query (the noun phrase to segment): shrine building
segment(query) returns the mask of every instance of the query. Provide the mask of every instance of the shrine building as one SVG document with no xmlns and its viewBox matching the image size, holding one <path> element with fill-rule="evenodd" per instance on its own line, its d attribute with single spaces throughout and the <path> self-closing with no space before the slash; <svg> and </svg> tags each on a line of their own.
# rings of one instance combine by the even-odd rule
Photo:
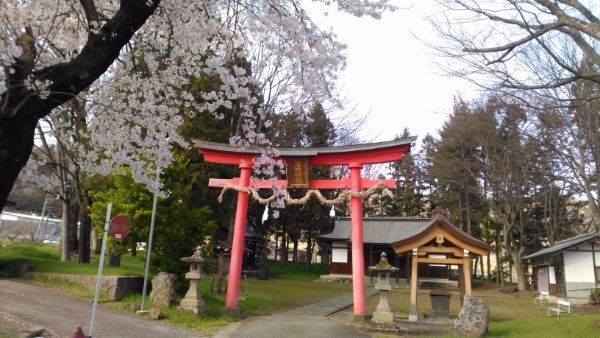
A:
<svg viewBox="0 0 600 338">
<path fill-rule="evenodd" d="M 471 269 L 473 258 L 480 256 L 485 256 L 492 250 L 491 246 L 467 234 L 449 222 L 442 210 L 436 209 L 430 219 L 382 218 L 363 218 L 364 234 L 363 241 L 363 249 L 366 253 L 362 266 L 372 265 L 383 250 L 388 254 L 390 264 L 400 269 L 398 273 L 410 280 L 410 286 L 411 292 L 409 321 L 417 321 L 417 286 L 420 281 L 427 281 L 431 278 L 447 278 L 448 270 L 451 265 L 458 266 L 459 277 L 458 281 L 461 303 L 464 295 L 471 295 Z M 352 268 L 358 264 L 351 264 L 352 256 L 347 254 L 348 248 L 352 247 L 352 240 L 346 235 L 349 231 L 349 225 L 347 220 L 341 219 L 336 223 L 333 233 L 321 236 L 322 240 L 330 242 L 332 247 L 331 264 L 331 273 L 353 273 Z"/>
<path fill-rule="evenodd" d="M 368 275 L 368 267 L 376 265 L 382 252 L 386 253 L 390 264 L 399 269 L 390 276 L 397 281 L 408 281 L 410 277 L 410 255 L 401 257 L 395 254 L 393 244 L 422 232 L 430 225 L 432 219 L 424 218 L 380 217 L 368 217 L 363 219 L 363 243 L 365 271 Z M 352 264 L 351 219 L 347 217 L 342 217 L 335 221 L 334 229 L 331 233 L 319 236 L 320 242 L 329 252 L 330 277 L 323 275 L 323 279 L 344 277 L 351 278 L 352 272 Z M 449 276 L 449 269 L 447 265 L 431 264 L 424 264 L 419 267 L 418 274 L 425 280 L 433 281 L 448 280 Z"/>
<path fill-rule="evenodd" d="M 538 292 L 554 298 L 568 299 L 571 303 L 587 303 L 590 291 L 600 287 L 600 232 L 593 232 L 570 238 L 557 242 L 552 246 L 526 256 L 522 258 L 533 266 L 533 288 Z"/>
</svg>

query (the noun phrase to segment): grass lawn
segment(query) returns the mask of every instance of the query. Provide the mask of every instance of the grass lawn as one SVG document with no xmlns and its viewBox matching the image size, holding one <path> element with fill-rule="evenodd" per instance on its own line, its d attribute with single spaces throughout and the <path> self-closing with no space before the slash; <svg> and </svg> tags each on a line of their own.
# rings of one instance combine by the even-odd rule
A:
<svg viewBox="0 0 600 338">
<path fill-rule="evenodd" d="M 308 272 L 304 263 L 297 263 L 289 262 L 285 264 L 278 262 L 269 262 L 268 269 L 273 278 L 268 280 L 262 280 L 248 279 L 247 284 L 247 299 L 240 302 L 240 307 L 251 315 L 271 314 L 284 311 L 333 297 L 352 292 L 352 286 L 348 284 L 339 284 L 314 282 L 320 275 L 329 273 L 329 266 L 314 264 Z"/>
<path fill-rule="evenodd" d="M 600 337 L 600 329 L 593 325 L 600 320 L 600 308 L 589 307 L 583 312 L 574 307 L 574 314 L 570 317 L 557 319 L 546 317 L 546 305 L 534 305 L 530 294 L 517 296 L 500 292 L 495 285 L 479 282 L 474 285 L 473 294 L 487 302 L 491 310 L 491 321 L 488 337 Z M 250 279 L 246 281 L 246 298 L 240 301 L 239 305 L 247 315 L 262 315 L 280 312 L 353 291 L 350 284 L 319 283 L 314 281 L 322 274 L 328 273 L 328 266 L 313 265 L 310 271 L 306 270 L 303 263 L 289 263 L 269 262 L 269 273 L 274 277 L 269 280 L 260 280 Z M 92 264 L 61 263 L 58 258 L 58 248 L 54 246 L 12 245 L 0 248 L 0 261 L 17 259 L 30 262 L 38 272 L 46 272 L 93 275 L 97 272 L 97 256 Z M 200 285 L 207 311 L 201 316 L 186 313 L 173 308 L 163 309 L 164 320 L 174 325 L 204 334 L 214 333 L 229 323 L 240 319 L 225 315 L 220 311 L 224 304 L 224 296 L 215 296 L 209 294 L 209 278 L 204 278 Z M 84 299 L 93 299 L 93 293 L 91 289 L 80 284 L 72 283 L 60 278 L 41 276 L 32 281 Z M 143 275 L 143 256 L 133 257 L 123 255 L 121 268 L 104 267 L 105 274 L 118 275 Z M 389 298 L 391 307 L 396 313 L 408 315 L 409 307 L 409 289 L 405 287 L 392 290 Z M 141 295 L 136 294 L 119 301 L 103 301 L 104 305 L 127 311 L 130 304 L 141 304 Z M 418 290 L 418 310 L 424 314 L 432 314 L 428 290 Z M 453 290 L 450 307 L 451 316 L 457 316 L 460 307 L 458 292 Z M 372 313 L 377 305 L 378 297 L 371 297 L 368 301 L 368 312 Z"/>
<path fill-rule="evenodd" d="M 75 262 L 60 262 L 59 255 L 59 247 L 56 245 L 43 245 L 15 244 L 11 244 L 0 248 L 0 262 L 13 260 L 24 261 L 34 265 L 34 272 L 46 272 L 85 275 L 96 275 L 98 270 L 99 256 L 92 254 L 92 260 L 91 264 L 78 264 Z M 144 276 L 144 259 L 143 254 L 135 257 L 127 255 L 123 255 L 121 259 L 121 266 L 116 268 L 105 265 L 103 269 L 103 275 Z"/>
<path fill-rule="evenodd" d="M 600 320 L 600 315 L 575 315 L 575 316 L 557 319 L 548 317 L 521 319 L 506 321 L 492 321 L 487 337 L 536 337 L 543 338 L 558 337 L 581 338 L 600 337 L 600 328 L 594 326 L 595 323 Z"/>
<path fill-rule="evenodd" d="M 274 277 L 268 280 L 247 279 L 246 284 L 246 298 L 239 301 L 240 308 L 248 315 L 263 315 L 280 312 L 346 293 L 352 292 L 351 285 L 345 284 L 326 284 L 313 282 L 319 275 L 328 273 L 328 266 L 314 265 L 307 271 L 304 263 L 289 263 L 269 262 L 269 274 Z M 16 260 L 30 262 L 34 267 L 34 271 L 71 274 L 92 275 L 97 274 L 98 256 L 93 257 L 92 264 L 79 264 L 72 262 L 59 262 L 58 246 L 33 246 L 26 244 L 13 244 L 0 248 L 0 261 Z M 174 325 L 203 334 L 214 333 L 229 323 L 240 319 L 222 314 L 221 309 L 224 305 L 224 296 L 214 296 L 209 293 L 209 278 L 205 278 L 199 283 L 206 307 L 206 313 L 199 316 L 180 311 L 175 308 L 162 309 L 164 320 Z M 93 290 L 89 287 L 60 278 L 39 275 L 28 282 L 51 287 L 61 292 L 89 300 L 93 299 Z M 143 276 L 143 255 L 135 257 L 123 255 L 120 268 L 104 267 L 104 275 L 133 275 Z M 135 294 L 119 301 L 101 300 L 104 305 L 127 311 L 130 304 L 141 304 L 141 294 Z M 146 302 L 148 308 L 152 306 L 147 297 Z"/>
<path fill-rule="evenodd" d="M 573 306 L 574 312 L 572 316 L 563 318 L 547 317 L 547 305 L 533 304 L 532 296 L 526 295 L 517 296 L 500 292 L 496 285 L 484 283 L 473 289 L 473 295 L 482 299 L 490 306 L 491 321 L 487 337 L 539 337 L 543 338 L 556 337 L 600 337 L 600 329 L 593 325 L 600 320 L 600 307 L 595 308 L 596 314 L 590 314 L 589 306 L 582 314 L 577 306 Z M 392 290 L 389 300 L 391 308 L 399 314 L 408 316 L 409 308 L 410 291 L 407 287 Z M 431 306 L 429 294 L 429 290 L 418 290 L 417 305 L 419 313 L 431 315 Z M 458 291 L 452 291 L 450 306 L 450 315 L 456 317 L 460 309 L 459 295 Z M 378 297 L 373 297 L 368 300 L 368 312 L 374 312 L 378 301 Z"/>
</svg>

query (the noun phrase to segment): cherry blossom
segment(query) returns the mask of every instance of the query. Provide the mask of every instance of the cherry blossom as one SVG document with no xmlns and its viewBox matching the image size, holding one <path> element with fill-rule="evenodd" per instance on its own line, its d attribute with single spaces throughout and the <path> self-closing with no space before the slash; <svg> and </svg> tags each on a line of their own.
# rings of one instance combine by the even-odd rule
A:
<svg viewBox="0 0 600 338">
<path fill-rule="evenodd" d="M 344 45 L 337 40 L 334 32 L 321 29 L 311 20 L 298 1 L 275 0 L 255 1 L 155 0 L 144 3 L 149 8 L 159 4 L 151 15 L 125 46 L 112 66 L 86 90 L 77 95 L 84 104 L 86 128 L 77 131 L 86 142 L 67 142 L 74 152 L 74 162 L 82 172 L 107 174 L 129 166 L 136 181 L 144 183 L 153 191 L 162 191 L 155 179 L 156 168 L 166 168 L 171 160 L 171 148 L 176 145 L 186 148 L 192 146 L 177 133 L 187 114 L 208 111 L 219 117 L 218 108 L 239 109 L 241 117 L 238 132 L 230 141 L 240 146 L 257 145 L 266 149 L 255 165 L 255 169 L 261 177 L 273 176 L 284 167 L 272 159 L 273 150 L 260 128 L 271 124 L 265 118 L 270 114 L 301 113 L 303 108 L 314 102 L 340 106 L 335 85 L 338 72 L 345 66 Z M 25 82 L 30 94 L 46 100 L 52 93 L 52 82 L 35 71 L 70 61 L 77 57 L 91 37 L 104 35 L 103 25 L 116 15 L 125 1 L 101 0 L 68 1 L 64 0 L 0 0 L 0 30 L 0 64 L 6 71 L 0 73 L 0 97 L 4 97 L 15 62 L 25 54 L 34 57 Z M 385 11 L 395 9 L 385 0 L 340 0 L 322 2 L 357 16 L 365 15 L 377 18 Z M 218 90 L 196 94 L 190 87 L 190 80 L 203 76 L 218 78 L 220 82 Z M 66 125 L 61 137 L 68 139 L 74 127 Z M 32 39 L 31 48 L 19 39 Z M 34 169 L 42 163 L 36 160 L 29 164 Z M 43 178 L 40 183 L 48 187 L 54 186 Z M 84 72 L 78 75 L 83 79 L 92 76 Z M 241 61 L 250 63 L 250 69 L 245 68 Z"/>
</svg>

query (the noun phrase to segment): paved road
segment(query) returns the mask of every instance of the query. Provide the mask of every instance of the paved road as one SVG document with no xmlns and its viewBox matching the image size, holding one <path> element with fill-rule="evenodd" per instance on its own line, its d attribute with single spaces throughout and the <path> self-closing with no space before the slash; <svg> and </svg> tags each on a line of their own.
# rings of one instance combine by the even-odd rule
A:
<svg viewBox="0 0 600 338">
<path fill-rule="evenodd" d="M 0 280 L 0 334 L 11 332 L 1 325 L 12 326 L 13 331 L 24 331 L 24 328 L 43 327 L 54 336 L 71 337 L 77 326 L 82 326 L 87 334 L 91 315 L 91 303 L 72 297 L 58 293 L 50 289 L 9 280 Z M 291 338 L 318 337 L 362 338 L 370 336 L 356 332 L 342 320 L 323 317 L 348 306 L 348 296 L 342 296 L 304 307 L 281 314 L 248 318 L 241 322 L 233 323 L 217 334 L 214 338 L 248 338 L 255 337 L 259 338 L 282 337 Z M 194 333 L 185 331 L 172 327 L 165 323 L 146 320 L 131 314 L 100 306 L 98 313 L 95 337 L 196 337 Z"/>
<path fill-rule="evenodd" d="M 353 293 L 349 293 L 344 295 L 332 298 L 319 302 L 297 308 L 281 313 L 281 315 L 299 315 L 306 316 L 327 317 L 335 313 L 345 309 L 353 305 Z M 378 293 L 378 291 L 374 289 L 368 289 L 366 293 L 367 298 L 371 297 Z"/>
<path fill-rule="evenodd" d="M 62 337 L 71 337 L 77 326 L 81 326 L 87 335 L 89 329 L 92 307 L 92 303 L 58 293 L 50 289 L 9 280 L 0 280 L 0 319 L 9 317 L 36 326 L 45 328 L 55 335 Z M 194 333 L 181 330 L 173 327 L 163 322 L 157 322 L 140 318 L 132 314 L 124 313 L 120 311 L 100 306 L 98 311 L 95 337 L 197 337 Z M 4 321 L 0 321 L 1 326 Z"/>
<path fill-rule="evenodd" d="M 240 323 L 231 324 L 220 332 L 214 338 L 235 338 L 239 337 L 250 338 L 261 338 L 282 337 L 291 338 L 318 337 L 328 338 L 333 337 L 348 338 L 371 337 L 353 330 L 350 326 L 345 324 L 345 319 L 339 316 L 326 318 L 332 314 L 337 313 L 353 305 L 353 297 L 351 293 L 294 309 L 278 314 L 269 316 L 253 317 L 246 319 Z M 370 288 L 367 292 L 367 298 L 375 295 L 377 291 Z"/>
<path fill-rule="evenodd" d="M 292 338 L 333 338 L 337 337 L 342 338 L 367 338 L 371 336 L 356 332 L 350 327 L 340 322 L 330 319 L 312 316 L 288 315 L 272 315 L 270 316 L 264 316 L 247 318 L 243 322 L 231 324 L 217 334 L 214 338 L 277 338 L 281 337 Z"/>
</svg>

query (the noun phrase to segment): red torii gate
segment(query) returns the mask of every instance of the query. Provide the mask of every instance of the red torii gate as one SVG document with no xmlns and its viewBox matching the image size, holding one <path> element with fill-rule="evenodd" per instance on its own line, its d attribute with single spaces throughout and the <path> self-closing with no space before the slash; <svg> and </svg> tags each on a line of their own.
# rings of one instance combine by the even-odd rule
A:
<svg viewBox="0 0 600 338">
<path fill-rule="evenodd" d="M 353 192 L 359 192 L 364 188 L 368 189 L 382 183 L 388 188 L 395 188 L 395 180 L 372 180 L 361 178 L 361 170 L 364 164 L 388 163 L 401 160 L 404 154 L 410 151 L 411 145 L 417 137 L 410 137 L 404 139 L 375 143 L 322 148 L 278 148 L 279 158 L 286 162 L 286 169 L 288 180 L 277 180 L 276 187 L 283 188 L 335 189 L 349 189 Z M 271 182 L 250 182 L 253 160 L 261 153 L 261 149 L 254 147 L 235 147 L 225 144 L 200 141 L 195 143 L 206 162 L 223 164 L 238 165 L 240 169 L 240 177 L 231 179 L 209 179 L 209 186 L 224 188 L 230 186 L 245 188 L 266 189 L 271 187 Z M 249 196 L 247 192 L 239 191 L 238 195 L 230 264 L 225 307 L 231 310 L 237 310 L 247 214 Z M 352 238 L 352 260 L 354 315 L 366 315 L 366 300 L 363 247 L 362 202 L 359 196 L 351 196 Z M 308 166 L 333 166 L 335 165 L 347 165 L 350 170 L 350 179 L 334 180 L 308 180 Z"/>
</svg>

